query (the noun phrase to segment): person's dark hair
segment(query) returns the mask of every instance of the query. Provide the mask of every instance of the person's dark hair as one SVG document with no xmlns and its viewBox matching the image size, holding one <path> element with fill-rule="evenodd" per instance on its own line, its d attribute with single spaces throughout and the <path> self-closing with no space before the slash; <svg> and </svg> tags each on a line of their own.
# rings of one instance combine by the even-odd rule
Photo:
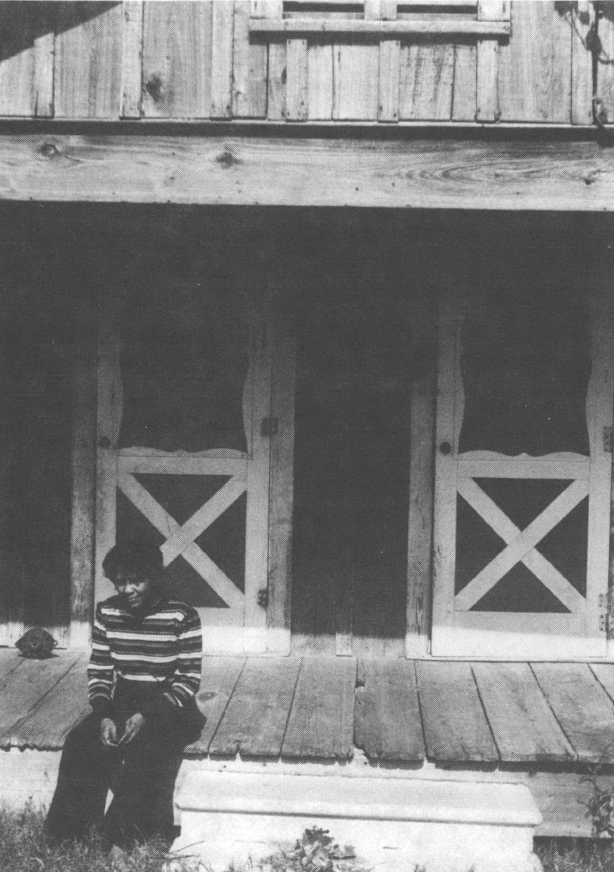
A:
<svg viewBox="0 0 614 872">
<path fill-rule="evenodd" d="M 133 540 L 127 542 L 119 543 L 112 547 L 103 560 L 102 567 L 105 576 L 114 583 L 120 571 L 124 573 L 137 573 L 146 575 L 150 580 L 157 583 L 161 575 L 163 567 L 163 558 L 160 549 L 156 546 L 140 540 Z"/>
</svg>

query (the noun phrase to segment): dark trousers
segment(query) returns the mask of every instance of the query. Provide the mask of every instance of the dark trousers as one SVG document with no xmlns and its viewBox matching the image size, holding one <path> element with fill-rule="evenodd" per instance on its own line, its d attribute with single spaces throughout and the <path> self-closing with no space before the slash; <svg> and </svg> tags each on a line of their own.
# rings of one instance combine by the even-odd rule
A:
<svg viewBox="0 0 614 872">
<path fill-rule="evenodd" d="M 175 710 L 147 719 L 144 728 L 130 744 L 119 748 L 105 748 L 100 738 L 100 717 L 94 714 L 88 716 L 74 728 L 67 737 L 61 759 L 57 784 L 46 822 L 46 834 L 53 844 L 69 839 L 84 840 L 94 828 L 100 831 L 109 845 L 114 844 L 126 849 L 153 837 L 159 837 L 170 845 L 174 831 L 173 792 L 185 745 L 198 739 L 204 720 L 194 705 L 189 709 Z M 113 718 L 121 734 L 126 719 L 139 710 L 143 700 L 151 698 L 152 688 L 141 685 L 130 687 L 131 682 L 121 682 L 115 693 Z M 113 791 L 113 799 L 105 815 L 104 811 L 108 789 Z"/>
</svg>

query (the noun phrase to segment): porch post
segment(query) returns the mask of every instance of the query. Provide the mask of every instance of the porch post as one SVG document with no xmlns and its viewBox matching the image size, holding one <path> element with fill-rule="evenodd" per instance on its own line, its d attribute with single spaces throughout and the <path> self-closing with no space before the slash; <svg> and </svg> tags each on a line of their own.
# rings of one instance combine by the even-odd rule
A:
<svg viewBox="0 0 614 872">
<path fill-rule="evenodd" d="M 411 319 L 412 357 L 415 369 L 412 379 L 410 409 L 410 450 L 407 585 L 405 651 L 406 658 L 421 658 L 428 654 L 432 591 L 432 543 L 434 488 L 434 460 L 436 329 L 437 310 L 436 289 L 430 288 L 432 299 L 422 299 L 413 308 Z"/>
<path fill-rule="evenodd" d="M 70 625 L 69 646 L 74 649 L 89 647 L 94 605 L 94 522 L 95 493 L 96 377 L 95 356 L 90 346 L 84 354 L 80 354 L 74 365 L 73 388 L 72 501 L 70 579 Z"/>
<path fill-rule="evenodd" d="M 270 502 L 269 523 L 269 565 L 268 569 L 269 597 L 267 620 L 267 650 L 271 653 L 286 655 L 291 651 L 291 616 L 292 538 L 294 487 L 293 455 L 294 451 L 294 404 L 296 361 L 296 345 L 295 326 L 292 316 L 285 312 L 282 287 L 278 292 L 272 289 L 273 352 L 271 414 L 277 422 L 277 432 L 271 440 Z"/>
</svg>

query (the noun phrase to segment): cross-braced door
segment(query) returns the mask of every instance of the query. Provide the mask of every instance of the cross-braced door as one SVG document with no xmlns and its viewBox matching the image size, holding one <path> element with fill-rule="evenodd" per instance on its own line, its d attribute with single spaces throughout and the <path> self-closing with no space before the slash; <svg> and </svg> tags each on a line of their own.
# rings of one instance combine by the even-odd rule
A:
<svg viewBox="0 0 614 872">
<path fill-rule="evenodd" d="M 125 299 L 121 312 L 109 317 L 101 335 L 99 377 L 97 534 L 97 599 L 112 594 L 113 588 L 101 573 L 103 555 L 117 541 L 135 538 L 146 539 L 158 545 L 163 553 L 165 582 L 171 593 L 199 608 L 206 652 L 266 651 L 266 600 L 268 552 L 271 372 L 270 324 L 265 308 L 196 290 L 179 297 L 175 287 L 171 293 L 160 289 Z"/>
<path fill-rule="evenodd" d="M 515 658 L 606 656 L 605 604 L 608 573 L 612 404 L 612 321 L 609 302 L 579 287 L 516 286 L 500 284 L 471 290 L 464 300 L 456 288 L 441 300 L 436 459 L 435 572 L 432 649 L 435 655 Z"/>
</svg>

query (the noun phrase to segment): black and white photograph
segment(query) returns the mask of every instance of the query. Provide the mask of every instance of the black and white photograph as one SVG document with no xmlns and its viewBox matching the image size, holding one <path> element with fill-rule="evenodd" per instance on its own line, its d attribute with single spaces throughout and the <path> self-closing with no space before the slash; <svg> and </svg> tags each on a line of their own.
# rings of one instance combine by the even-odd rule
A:
<svg viewBox="0 0 614 872">
<path fill-rule="evenodd" d="M 0 0 L 0 872 L 610 872 L 614 867 L 614 559 L 612 469 L 614 410 L 614 2 L 510 0 Z"/>
</svg>

